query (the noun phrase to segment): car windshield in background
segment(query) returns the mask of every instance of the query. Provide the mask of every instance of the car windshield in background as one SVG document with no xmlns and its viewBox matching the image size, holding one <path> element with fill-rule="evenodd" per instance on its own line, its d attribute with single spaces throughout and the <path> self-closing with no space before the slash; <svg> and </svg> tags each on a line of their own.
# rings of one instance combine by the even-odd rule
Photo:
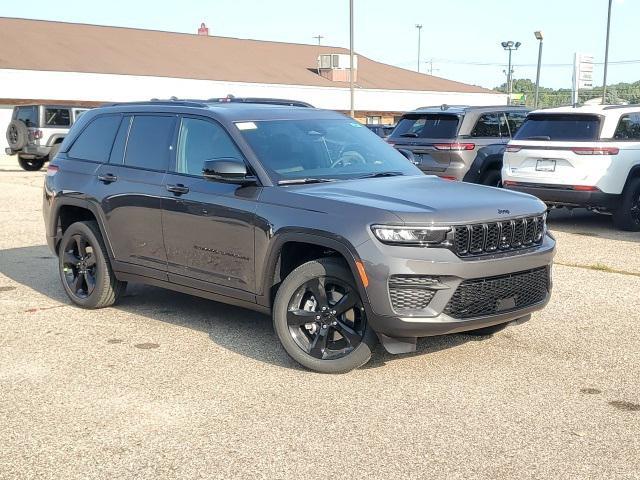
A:
<svg viewBox="0 0 640 480">
<path fill-rule="evenodd" d="M 310 119 L 306 120 L 282 120 L 246 122 L 237 122 L 236 125 L 265 168 L 278 180 L 309 179 L 347 179 L 368 176 L 407 175 L 417 175 L 421 172 L 396 150 L 358 122 L 348 119 Z"/>
<path fill-rule="evenodd" d="M 515 140 L 536 140 L 559 141 L 592 141 L 598 139 L 600 127 L 600 117 L 593 115 L 567 114 L 534 114 L 529 115 L 514 137 Z"/>
<path fill-rule="evenodd" d="M 451 114 L 417 114 L 415 115 L 408 115 L 402 118 L 393 132 L 392 137 L 423 138 L 434 138 L 438 139 L 453 138 L 456 136 L 459 123 L 459 117 Z"/>
</svg>

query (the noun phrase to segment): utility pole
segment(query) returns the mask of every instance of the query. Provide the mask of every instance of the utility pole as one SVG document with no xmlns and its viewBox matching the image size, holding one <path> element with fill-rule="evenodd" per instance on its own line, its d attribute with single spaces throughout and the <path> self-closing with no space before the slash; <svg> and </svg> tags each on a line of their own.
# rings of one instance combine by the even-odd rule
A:
<svg viewBox="0 0 640 480">
<path fill-rule="evenodd" d="M 354 117 L 354 9 L 353 0 L 349 0 L 350 16 L 350 35 L 349 33 L 350 41 L 350 72 L 349 76 L 350 96 L 350 114 L 353 119 Z"/>
<path fill-rule="evenodd" d="M 612 0 L 609 0 L 608 7 L 607 27 L 606 34 L 605 56 L 604 65 L 603 87 L 602 104 L 606 104 L 606 96 L 607 80 L 608 58 L 609 48 L 610 28 L 611 18 Z"/>
<path fill-rule="evenodd" d="M 542 31 L 535 31 L 534 33 L 535 37 L 539 42 L 538 60 L 537 67 L 536 82 L 535 93 L 534 108 L 538 108 L 539 96 L 540 75 L 541 67 L 541 63 L 543 44 L 543 35 Z"/>
<path fill-rule="evenodd" d="M 317 39 L 318 45 L 319 47 L 321 44 L 321 40 L 325 37 L 321 35 L 317 35 L 312 37 L 315 39 Z"/>
<path fill-rule="evenodd" d="M 418 74 L 420 71 L 420 67 L 421 59 L 420 61 L 421 55 L 421 30 L 424 26 L 421 24 L 416 24 L 415 26 L 418 30 L 418 51 L 417 64 L 417 68 Z"/>
<path fill-rule="evenodd" d="M 512 83 L 512 76 L 513 72 L 512 67 L 512 54 L 513 50 L 517 50 L 521 46 L 521 42 L 507 41 L 501 43 L 502 48 L 508 51 L 508 62 L 507 81 L 508 105 L 511 105 Z"/>
</svg>

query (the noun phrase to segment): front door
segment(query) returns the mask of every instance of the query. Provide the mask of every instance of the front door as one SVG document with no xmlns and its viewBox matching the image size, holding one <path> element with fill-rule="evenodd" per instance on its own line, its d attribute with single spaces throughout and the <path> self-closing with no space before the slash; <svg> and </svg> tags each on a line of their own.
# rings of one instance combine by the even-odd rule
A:
<svg viewBox="0 0 640 480">
<path fill-rule="evenodd" d="M 254 186 L 242 186 L 203 179 L 202 172 L 204 161 L 217 158 L 237 159 L 240 163 L 244 161 L 243 156 L 223 127 L 210 118 L 185 116 L 181 119 L 175 161 L 165 179 L 165 197 L 163 201 L 163 229 L 170 281 L 196 288 L 242 296 L 250 300 L 255 289 L 254 242 L 254 220 L 257 201 L 261 188 Z"/>
</svg>

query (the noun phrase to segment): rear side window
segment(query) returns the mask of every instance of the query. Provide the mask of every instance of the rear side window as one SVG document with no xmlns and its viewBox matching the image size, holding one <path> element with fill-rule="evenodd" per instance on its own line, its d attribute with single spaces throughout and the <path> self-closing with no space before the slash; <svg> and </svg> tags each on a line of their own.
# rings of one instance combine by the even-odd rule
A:
<svg viewBox="0 0 640 480">
<path fill-rule="evenodd" d="M 471 137 L 501 137 L 500 126 L 501 115 L 494 113 L 489 114 L 484 114 L 480 116 L 474 128 L 471 133 Z"/>
<path fill-rule="evenodd" d="M 541 140 L 564 141 L 592 141 L 598 139 L 600 127 L 600 117 L 593 115 L 571 114 L 530 114 L 514 137 L 516 140 Z"/>
<path fill-rule="evenodd" d="M 506 112 L 506 116 L 510 131 L 511 136 L 515 136 L 516 133 L 520 128 L 525 120 L 527 113 L 525 112 Z"/>
<path fill-rule="evenodd" d="M 620 120 L 614 134 L 614 139 L 619 140 L 640 140 L 640 113 L 633 113 L 631 114 L 623 115 Z"/>
<path fill-rule="evenodd" d="M 124 164 L 129 166 L 147 169 L 165 171 L 168 167 L 170 156 L 170 152 L 169 148 L 173 139 L 176 118 L 172 116 L 148 116 L 134 116 L 127 143 Z"/>
<path fill-rule="evenodd" d="M 55 108 L 47 107 L 44 112 L 45 112 L 44 126 L 49 127 L 66 127 L 70 126 L 71 122 L 70 114 L 70 110 L 65 108 Z"/>
<path fill-rule="evenodd" d="M 24 107 L 17 107 L 13 114 L 14 119 L 19 120 L 25 123 L 27 127 L 38 127 L 38 106 L 26 106 Z"/>
<path fill-rule="evenodd" d="M 178 149 L 176 165 L 176 172 L 191 175 L 202 175 L 204 161 L 219 158 L 233 158 L 242 161 L 242 155 L 222 126 L 213 122 L 186 117 L 182 119 L 178 143 Z"/>
<path fill-rule="evenodd" d="M 104 163 L 108 160 L 115 136 L 122 118 L 118 115 L 108 115 L 95 118 L 80 134 L 71 147 L 68 152 L 68 156 L 74 158 Z"/>
<path fill-rule="evenodd" d="M 456 136 L 459 123 L 459 116 L 448 114 L 423 114 L 421 115 L 408 115 L 402 118 L 393 133 L 392 137 L 425 138 L 449 139 Z"/>
</svg>

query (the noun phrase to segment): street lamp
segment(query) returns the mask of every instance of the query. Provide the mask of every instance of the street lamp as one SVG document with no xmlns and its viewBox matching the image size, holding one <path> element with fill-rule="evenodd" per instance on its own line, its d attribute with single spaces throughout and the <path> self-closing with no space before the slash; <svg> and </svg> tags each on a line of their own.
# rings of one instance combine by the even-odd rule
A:
<svg viewBox="0 0 640 480">
<path fill-rule="evenodd" d="M 512 81 L 512 51 L 517 50 L 521 46 L 521 42 L 505 41 L 500 43 L 502 47 L 509 52 L 508 59 L 507 85 L 508 95 L 508 104 L 511 105 Z"/>
<path fill-rule="evenodd" d="M 541 69 L 541 62 L 543 43 L 543 35 L 542 31 L 534 31 L 535 38 L 539 41 L 539 46 L 537 67 L 536 82 L 535 93 L 534 108 L 538 108 L 539 96 L 540 73 Z"/>
<path fill-rule="evenodd" d="M 418 74 L 420 71 L 420 60 L 421 40 L 421 30 L 424 26 L 420 24 L 416 24 L 415 26 L 418 30 L 418 53 L 417 68 Z"/>
</svg>

